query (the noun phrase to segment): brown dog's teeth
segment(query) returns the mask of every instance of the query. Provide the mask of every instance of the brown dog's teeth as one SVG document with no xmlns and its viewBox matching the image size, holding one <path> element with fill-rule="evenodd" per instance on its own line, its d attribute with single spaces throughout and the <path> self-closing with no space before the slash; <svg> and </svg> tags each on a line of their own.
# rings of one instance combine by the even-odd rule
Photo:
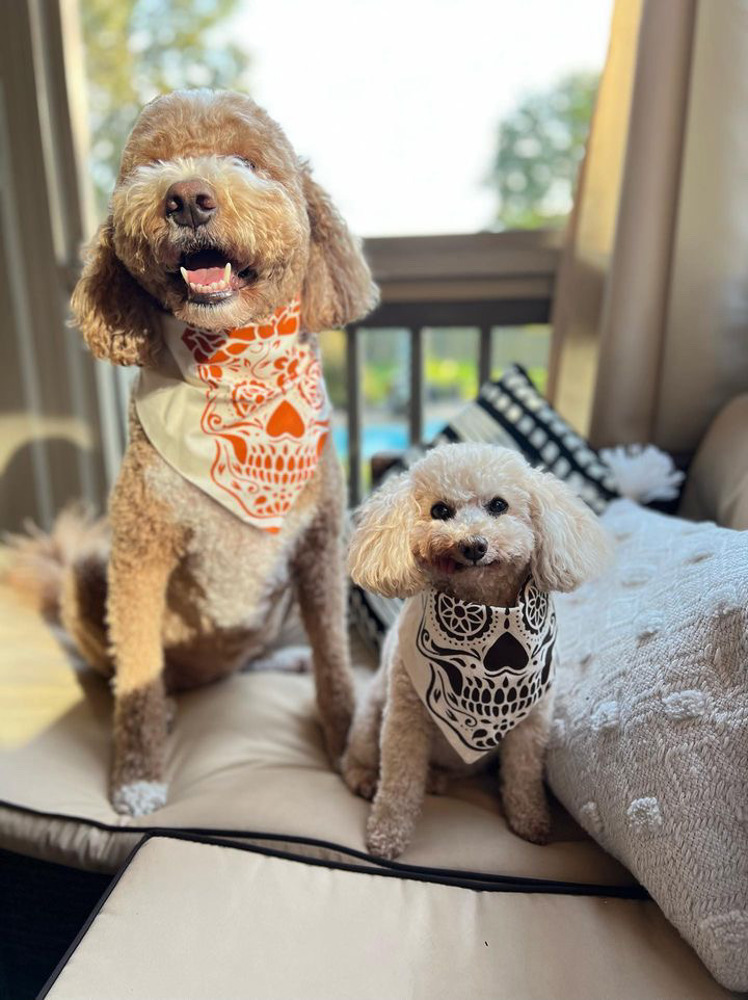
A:
<svg viewBox="0 0 748 1000">
<path fill-rule="evenodd" d="M 227 261 L 222 267 L 219 280 L 201 282 L 193 280 L 199 269 L 190 270 L 185 265 L 181 265 L 179 269 L 182 277 L 191 293 L 203 295 L 233 291 L 241 287 L 241 276 L 235 273 L 231 262 Z M 206 270 L 206 277 L 209 272 L 220 270 L 212 266 Z M 186 262 L 192 264 L 199 262 L 191 259 Z M 210 273 L 210 277 L 215 276 Z"/>
<path fill-rule="evenodd" d="M 204 294 L 216 292 L 226 291 L 230 290 L 230 285 L 223 280 L 209 284 L 192 283 L 186 278 L 190 290 L 199 294 Z"/>
</svg>

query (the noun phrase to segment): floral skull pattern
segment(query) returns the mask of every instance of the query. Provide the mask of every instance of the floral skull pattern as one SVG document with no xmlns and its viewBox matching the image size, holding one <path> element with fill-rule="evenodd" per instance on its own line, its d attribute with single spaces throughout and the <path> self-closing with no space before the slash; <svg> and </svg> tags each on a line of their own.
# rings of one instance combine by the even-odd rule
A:
<svg viewBox="0 0 748 1000">
<path fill-rule="evenodd" d="M 300 339 L 300 302 L 297 298 L 257 325 L 211 332 L 183 326 L 171 316 L 164 319 L 164 334 L 169 356 L 159 370 L 143 370 L 135 394 L 137 413 L 152 444 L 177 471 L 245 521 L 270 532 L 278 532 L 291 505 L 312 476 L 329 432 L 330 407 L 315 346 Z"/>
<path fill-rule="evenodd" d="M 409 600 L 400 635 L 400 647 L 411 681 L 432 717 L 452 746 L 466 762 L 475 761 L 496 747 L 503 736 L 529 714 L 532 708 L 549 688 L 553 679 L 556 618 L 550 596 L 539 590 L 530 576 L 522 587 L 516 608 L 502 608 L 462 602 L 444 593 L 431 589 Z"/>
</svg>

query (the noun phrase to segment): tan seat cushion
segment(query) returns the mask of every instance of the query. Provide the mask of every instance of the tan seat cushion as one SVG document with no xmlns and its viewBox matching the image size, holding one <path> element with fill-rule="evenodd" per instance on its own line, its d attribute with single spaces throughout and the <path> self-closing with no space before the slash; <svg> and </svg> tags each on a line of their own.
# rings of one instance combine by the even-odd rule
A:
<svg viewBox="0 0 748 1000">
<path fill-rule="evenodd" d="M 42 996 L 54 1000 L 118 1000 L 125 995 L 160 1000 L 350 1000 L 470 997 L 474 1000 L 603 1000 L 719 998 L 728 996 L 708 975 L 651 903 L 599 898 L 483 891 L 368 873 L 360 873 L 261 855 L 234 847 L 157 837 L 145 841 Z"/>
<path fill-rule="evenodd" d="M 364 852 L 364 828 L 369 804 L 353 796 L 328 764 L 315 714 L 312 677 L 271 672 L 242 674 L 179 697 L 176 723 L 167 748 L 168 803 L 154 814 L 136 819 L 117 815 L 108 801 L 108 777 L 111 749 L 111 697 L 106 682 L 88 670 L 74 672 L 69 659 L 42 621 L 7 590 L 0 592 L 0 687 L 0 847 L 89 870 L 116 871 L 145 831 L 159 828 L 311 839 Z M 554 844 L 544 848 L 525 843 L 509 831 L 500 813 L 496 782 L 490 779 L 455 784 L 446 797 L 429 797 L 412 845 L 402 860 L 411 864 L 562 880 L 632 885 L 633 878 L 578 827 L 563 809 L 557 809 Z M 309 844 L 295 847 L 325 857 L 341 856 L 331 847 Z"/>
<path fill-rule="evenodd" d="M 115 872 L 148 830 L 202 831 L 325 861 L 360 866 L 377 864 L 365 854 L 364 830 L 368 804 L 352 795 L 329 766 L 315 719 L 313 685 L 309 676 L 262 673 L 243 674 L 179 698 L 177 722 L 168 746 L 169 801 L 162 810 L 138 820 L 116 815 L 107 799 L 112 701 L 106 683 L 89 671 L 76 671 L 50 630 L 9 591 L 0 591 L 0 759 L 0 847 L 76 867 Z M 515 963 L 491 965 L 480 982 L 506 983 L 507 996 L 599 997 L 597 978 L 610 966 L 616 970 L 611 996 L 635 996 L 623 988 L 626 981 L 651 983 L 639 996 L 710 997 L 723 996 L 652 902 L 632 899 L 481 893 L 428 886 L 429 894 L 415 897 L 407 919 L 384 923 L 375 940 L 408 940 L 408 948 L 425 948 L 427 979 L 456 940 L 466 954 L 475 957 L 475 930 L 490 902 L 490 934 L 479 935 L 477 950 L 501 946 L 501 955 L 517 954 Z M 400 860 L 410 876 L 429 877 L 432 869 L 486 873 L 470 884 L 499 884 L 501 876 L 606 885 L 630 896 L 642 893 L 627 870 L 596 845 L 559 806 L 555 811 L 553 843 L 545 847 L 532 846 L 510 833 L 500 813 L 495 778 L 453 784 L 446 797 L 429 796 L 412 845 Z M 354 919 L 357 905 L 366 907 L 359 943 L 375 914 L 385 915 L 377 891 L 401 900 L 401 882 L 377 889 L 386 880 L 295 865 L 280 897 L 291 914 L 307 899 L 330 901 L 314 910 L 318 928 L 329 928 L 330 942 Z M 224 932 L 206 910 L 225 908 L 236 928 L 251 927 L 250 893 L 233 896 L 227 888 L 200 901 L 199 936 L 212 943 L 210 975 L 222 964 Z M 146 904 L 141 912 L 157 915 L 158 934 L 141 927 L 140 941 L 163 941 L 163 912 Z M 106 998 L 98 988 L 81 992 L 75 984 L 65 996 Z M 218 989 L 201 994 L 175 990 L 163 996 L 232 996 Z M 369 993 L 341 992 L 346 996 L 398 996 L 378 986 Z M 352 909 L 335 915 L 347 896 L 346 880 L 351 877 Z M 441 924 L 458 932 L 449 942 L 434 935 Z M 452 918 L 446 902 L 466 899 Z M 277 933 L 272 942 L 288 948 L 290 938 Z M 130 995 L 156 997 L 156 993 L 134 989 Z M 175 874 L 183 867 L 169 860 L 166 866 Z M 541 954 L 537 942 L 546 937 L 550 943 Z M 97 921 L 93 941 L 108 921 Z M 346 963 L 347 975 L 364 959 Z M 247 941 L 234 939 L 239 956 Z M 179 935 L 169 935 L 177 956 Z M 267 997 L 275 994 L 246 992 L 238 995 Z M 275 872 L 264 859 L 255 867 Z M 115 971 L 109 959 L 99 968 Z M 197 920 L 195 905 L 186 910 Z M 225 850 L 216 858 L 234 857 Z"/>
</svg>

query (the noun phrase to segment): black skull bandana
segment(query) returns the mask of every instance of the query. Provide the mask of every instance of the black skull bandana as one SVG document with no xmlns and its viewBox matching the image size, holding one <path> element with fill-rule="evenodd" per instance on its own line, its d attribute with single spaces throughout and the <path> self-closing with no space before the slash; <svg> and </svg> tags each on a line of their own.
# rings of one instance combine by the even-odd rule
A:
<svg viewBox="0 0 748 1000">
<path fill-rule="evenodd" d="M 550 595 L 539 590 L 530 576 L 520 591 L 517 607 L 507 608 L 465 603 L 432 588 L 406 601 L 399 633 L 399 651 L 414 687 L 444 736 L 465 762 L 472 763 L 496 747 L 504 735 L 529 714 L 532 708 L 548 689 L 553 678 L 553 655 L 556 636 L 556 618 Z"/>
</svg>

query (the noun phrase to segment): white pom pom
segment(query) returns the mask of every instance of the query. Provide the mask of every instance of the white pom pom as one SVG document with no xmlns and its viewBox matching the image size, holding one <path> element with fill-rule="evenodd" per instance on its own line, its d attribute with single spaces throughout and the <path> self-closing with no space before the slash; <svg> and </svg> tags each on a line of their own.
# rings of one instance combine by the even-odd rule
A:
<svg viewBox="0 0 748 1000">
<path fill-rule="evenodd" d="M 675 469 L 671 456 L 652 445 L 633 445 L 633 446 L 602 449 L 599 454 L 601 459 L 611 470 L 618 492 L 623 496 L 643 504 L 658 500 L 669 500 L 677 498 L 680 486 L 686 474 Z"/>
</svg>

